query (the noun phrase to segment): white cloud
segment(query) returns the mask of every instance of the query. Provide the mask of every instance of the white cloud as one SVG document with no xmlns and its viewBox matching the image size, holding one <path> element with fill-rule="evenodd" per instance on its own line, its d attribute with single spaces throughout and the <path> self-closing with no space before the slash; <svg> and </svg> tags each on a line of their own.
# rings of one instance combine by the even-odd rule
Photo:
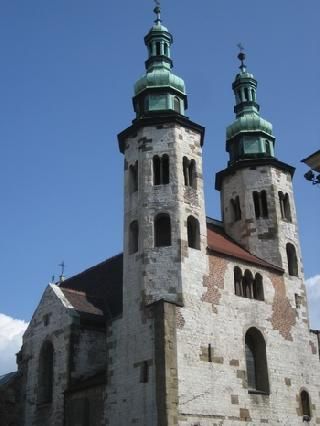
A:
<svg viewBox="0 0 320 426">
<path fill-rule="evenodd" d="M 320 329 L 320 274 L 310 278 L 306 280 L 306 284 L 309 306 L 309 311 L 310 323 L 311 329 Z"/>
<path fill-rule="evenodd" d="M 28 325 L 25 321 L 15 319 L 4 314 L 0 313 L 0 375 L 13 371 L 17 370 L 15 358 L 15 354 L 19 351 L 22 343 L 22 336 L 24 332 Z"/>
</svg>

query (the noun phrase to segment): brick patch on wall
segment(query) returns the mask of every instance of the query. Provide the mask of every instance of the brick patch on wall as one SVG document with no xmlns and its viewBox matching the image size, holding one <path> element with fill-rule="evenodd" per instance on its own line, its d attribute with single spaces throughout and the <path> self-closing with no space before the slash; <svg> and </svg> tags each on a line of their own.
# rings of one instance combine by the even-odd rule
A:
<svg viewBox="0 0 320 426">
<path fill-rule="evenodd" d="M 291 329 L 295 325 L 296 321 L 295 309 L 291 305 L 288 298 L 286 297 L 286 293 L 284 280 L 282 276 L 277 276 L 273 275 L 271 279 L 275 292 L 272 308 L 272 316 L 270 320 L 272 324 L 274 330 L 278 330 L 284 339 L 292 341 Z"/>
<path fill-rule="evenodd" d="M 201 300 L 205 302 L 211 303 L 213 307 L 213 310 L 216 314 L 217 310 L 214 306 L 219 304 L 221 297 L 221 291 L 224 287 L 224 277 L 227 265 L 227 261 L 225 259 L 215 256 L 209 256 L 209 275 L 203 276 L 203 286 L 207 288 L 206 292 L 202 296 Z"/>
</svg>

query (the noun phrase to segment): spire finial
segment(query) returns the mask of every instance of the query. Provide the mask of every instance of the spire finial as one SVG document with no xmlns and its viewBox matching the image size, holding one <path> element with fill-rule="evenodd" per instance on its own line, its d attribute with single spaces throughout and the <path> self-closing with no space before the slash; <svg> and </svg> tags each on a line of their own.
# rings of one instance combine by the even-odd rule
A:
<svg viewBox="0 0 320 426">
<path fill-rule="evenodd" d="M 64 281 L 65 277 L 64 276 L 65 264 L 63 260 L 58 266 L 62 267 L 61 268 L 61 273 L 59 278 L 60 282 Z"/>
<path fill-rule="evenodd" d="M 161 19 L 160 15 L 161 11 L 160 4 L 160 0 L 154 0 L 156 5 L 156 7 L 154 9 L 154 13 L 155 13 L 157 17 L 155 21 L 156 24 L 160 24 L 161 23 Z"/>
<path fill-rule="evenodd" d="M 237 57 L 241 62 L 241 63 L 240 67 L 239 67 L 242 72 L 246 72 L 246 66 L 244 62 L 246 56 L 244 52 L 244 48 L 242 44 L 240 43 L 238 43 L 237 47 L 238 47 L 240 51 Z"/>
</svg>

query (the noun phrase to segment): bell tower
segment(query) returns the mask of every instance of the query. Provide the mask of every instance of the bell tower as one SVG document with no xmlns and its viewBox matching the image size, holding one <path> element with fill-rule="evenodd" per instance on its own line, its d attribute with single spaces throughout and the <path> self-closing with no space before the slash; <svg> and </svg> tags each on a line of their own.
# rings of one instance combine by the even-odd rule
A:
<svg viewBox="0 0 320 426">
<path fill-rule="evenodd" d="M 216 174 L 216 187 L 221 193 L 222 214 L 226 232 L 247 250 L 270 263 L 281 267 L 292 276 L 300 275 L 302 268 L 298 236 L 296 212 L 292 187 L 292 179 L 294 172 L 294 168 L 278 160 L 275 155 L 275 140 L 271 123 L 260 116 L 260 108 L 257 102 L 257 82 L 253 75 L 247 71 L 245 63 L 245 54 L 241 51 L 238 56 L 240 63 L 240 71 L 236 76 L 232 86 L 234 92 L 236 104 L 234 110 L 236 117 L 234 122 L 226 129 L 226 150 L 229 155 L 228 167 Z"/>
<path fill-rule="evenodd" d="M 130 287 L 130 292 L 135 281 L 139 295 L 147 305 L 158 300 L 164 300 L 182 305 L 184 296 L 183 281 L 193 263 L 201 262 L 206 250 L 206 220 L 204 202 L 202 170 L 202 149 L 204 128 L 193 122 L 186 116 L 187 104 L 187 96 L 184 81 L 172 72 L 171 47 L 174 39 L 160 19 L 160 7 L 155 7 L 156 21 L 144 39 L 149 58 L 145 62 L 146 72 L 136 83 L 134 89 L 133 105 L 136 116 L 131 126 L 118 135 L 120 150 L 125 156 L 125 183 L 124 187 L 125 199 L 124 228 L 124 287 Z"/>
</svg>

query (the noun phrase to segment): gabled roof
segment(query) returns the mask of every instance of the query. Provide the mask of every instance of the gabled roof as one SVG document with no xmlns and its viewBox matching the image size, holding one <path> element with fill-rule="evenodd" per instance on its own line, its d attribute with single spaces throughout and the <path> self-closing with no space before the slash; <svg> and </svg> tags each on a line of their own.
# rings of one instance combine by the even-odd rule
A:
<svg viewBox="0 0 320 426">
<path fill-rule="evenodd" d="M 122 313 L 122 297 L 123 255 L 119 254 L 84 271 L 79 274 L 62 281 L 59 286 L 64 295 L 75 309 L 80 313 L 99 316 L 104 315 L 106 319 L 114 318 Z"/>
<path fill-rule="evenodd" d="M 103 316 L 104 314 L 102 307 L 103 303 L 101 299 L 96 298 L 88 296 L 86 293 L 72 289 L 62 287 L 61 290 L 66 298 L 67 298 L 69 302 L 73 307 L 74 309 L 80 313 L 85 313 L 93 315 Z M 101 306 L 101 308 L 98 307 Z"/>
<path fill-rule="evenodd" d="M 222 222 L 217 221 L 207 217 L 207 232 L 208 250 L 219 254 L 242 260 L 242 261 L 262 267 L 274 270 L 283 273 L 283 269 L 277 266 L 271 264 L 255 256 L 246 250 L 238 244 L 225 233 Z"/>
</svg>

